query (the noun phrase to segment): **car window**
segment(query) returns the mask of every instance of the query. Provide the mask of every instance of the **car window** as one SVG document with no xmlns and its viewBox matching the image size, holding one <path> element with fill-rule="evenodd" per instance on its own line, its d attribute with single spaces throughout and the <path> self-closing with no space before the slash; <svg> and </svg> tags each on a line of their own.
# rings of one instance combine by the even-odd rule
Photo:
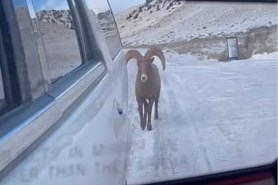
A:
<svg viewBox="0 0 278 185">
<path fill-rule="evenodd" d="M 47 92 L 46 100 L 51 99 L 51 106 L 59 105 L 52 109 L 42 106 L 48 114 L 42 119 L 38 119 L 40 112 L 34 116 L 37 125 L 31 134 L 21 135 L 24 142 L 26 136 L 33 137 L 41 128 L 45 129 L 40 138 L 47 138 L 51 133 L 46 129 L 59 127 L 61 136 L 61 144 L 49 139 L 47 143 L 53 150 L 42 152 L 34 162 L 40 162 L 45 158 L 51 158 L 50 164 L 40 164 L 42 171 L 28 171 L 23 168 L 16 170 L 34 176 L 40 174 L 43 180 L 61 183 L 65 180 L 73 184 L 80 181 L 91 183 L 95 181 L 90 173 L 98 173 L 103 175 L 103 171 L 119 175 L 116 165 L 107 160 L 101 160 L 98 156 L 116 157 L 115 163 L 123 163 L 113 151 L 122 149 L 113 143 L 111 148 L 103 145 L 110 140 L 116 141 L 121 135 L 118 131 L 124 131 L 122 121 L 129 119 L 130 124 L 129 131 L 131 138 L 122 144 L 132 146 L 126 157 L 126 173 L 122 182 L 126 180 L 126 184 L 145 184 L 183 178 L 193 179 L 204 175 L 220 174 L 272 163 L 277 157 L 277 82 L 278 52 L 277 3 L 264 3 L 256 1 L 251 3 L 215 1 L 143 0 L 29 0 L 34 6 L 35 11 L 31 15 L 36 37 L 42 37 L 42 42 L 36 42 L 45 50 L 51 81 L 55 82 L 86 62 L 82 67 L 93 66 L 94 57 L 99 54 L 100 64 L 103 60 L 102 50 L 95 45 L 94 31 L 102 31 L 111 57 L 115 58 L 123 46 L 132 60 L 120 67 L 127 67 L 127 76 L 115 67 L 107 71 L 103 80 L 87 71 L 82 81 L 78 76 L 71 81 L 62 80 L 52 85 L 53 89 Z M 6 66 L 0 63 L 4 92 L 1 100 L 1 77 L 0 81 L 0 102 L 10 96 L 6 91 Z M 102 117 L 114 118 L 105 112 L 112 111 L 119 124 L 113 126 L 113 121 L 107 126 L 102 123 Z M 62 85 L 63 81 L 67 85 L 77 84 L 73 91 L 55 91 L 55 87 Z M 109 101 L 109 104 L 90 102 L 96 96 L 95 92 L 101 93 L 100 100 Z M 122 109 L 121 101 L 118 105 L 118 97 L 128 98 L 127 109 Z M 78 116 L 83 112 L 82 103 L 92 106 L 96 109 L 86 109 L 84 116 Z M 87 133 L 88 139 L 80 140 L 90 128 L 96 128 L 96 134 Z M 86 170 L 76 171 L 74 165 L 80 170 L 79 160 L 87 164 Z M 122 93 L 119 83 L 128 81 L 126 92 Z M 23 144 L 12 139 L 14 151 Z M 93 84 L 84 85 L 83 80 L 90 80 L 91 77 L 96 79 Z M 92 165 L 89 161 L 92 153 L 98 162 Z M 58 123 L 50 128 L 49 120 Z M 124 61 L 124 51 L 118 59 Z M 96 19 L 98 24 L 98 30 L 93 23 Z M 61 151 L 64 146 L 69 150 L 69 156 L 66 150 Z M 69 123 L 67 128 L 63 124 L 64 120 Z M 81 120 L 82 126 L 73 120 Z M 73 160 L 65 160 L 64 156 L 68 156 Z M 48 170 L 47 165 L 57 167 Z M 78 24 L 72 24 L 76 17 Z M 97 117 L 98 111 L 105 111 Z M 145 57 L 141 61 L 139 53 Z M 25 162 L 27 167 L 35 167 Z M 112 90 L 113 97 L 107 91 Z M 105 130 L 99 129 L 105 125 Z M 17 176 L 11 176 L 12 181 Z M 105 87 L 106 93 L 101 92 Z M 69 115 L 74 119 L 67 119 Z M 72 151 L 70 146 L 76 147 Z"/>
<path fill-rule="evenodd" d="M 48 1 L 33 0 L 33 4 L 38 24 L 42 37 L 47 59 L 49 71 L 51 78 L 52 82 L 64 76 L 68 73 L 75 69 L 82 64 L 82 60 L 80 52 L 73 20 L 72 13 L 69 9 L 69 7 L 66 0 L 59 1 L 59 6 L 55 3 L 53 4 Z"/>
<path fill-rule="evenodd" d="M 87 5 L 91 10 L 95 12 L 98 20 L 99 25 L 101 28 L 103 32 L 106 42 L 106 44 L 109 50 L 111 57 L 114 58 L 117 54 L 121 48 L 121 42 L 116 23 L 111 9 L 110 8 L 108 1 L 104 0 L 101 4 L 98 0 L 85 0 Z"/>
</svg>

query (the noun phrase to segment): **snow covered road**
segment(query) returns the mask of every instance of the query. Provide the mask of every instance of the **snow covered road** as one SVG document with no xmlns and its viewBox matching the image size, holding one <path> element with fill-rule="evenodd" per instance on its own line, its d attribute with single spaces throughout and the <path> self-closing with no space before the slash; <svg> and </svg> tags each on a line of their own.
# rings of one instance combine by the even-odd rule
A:
<svg viewBox="0 0 278 185">
<path fill-rule="evenodd" d="M 139 184 L 146 182 L 185 177 L 196 176 L 247 167 L 271 162 L 276 156 L 277 132 L 277 60 L 243 61 L 237 61 L 226 63 L 199 61 L 192 56 L 175 54 L 167 51 L 166 56 L 167 64 L 166 71 L 162 73 L 162 91 L 159 106 L 160 120 L 153 120 L 153 131 L 141 131 L 134 92 L 134 84 L 137 71 L 135 62 L 128 63 L 129 81 L 129 112 L 131 119 L 133 141 L 128 171 L 128 184 Z M 154 61 L 159 65 L 159 61 Z"/>
</svg>

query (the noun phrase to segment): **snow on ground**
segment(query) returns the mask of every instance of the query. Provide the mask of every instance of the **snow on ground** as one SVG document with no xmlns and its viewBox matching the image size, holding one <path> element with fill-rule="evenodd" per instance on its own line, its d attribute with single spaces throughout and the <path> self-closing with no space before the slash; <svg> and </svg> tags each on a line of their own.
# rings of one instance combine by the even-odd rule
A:
<svg viewBox="0 0 278 185">
<path fill-rule="evenodd" d="M 248 31 L 250 29 L 265 26 L 277 25 L 277 10 L 276 5 L 271 4 L 243 3 L 230 3 L 208 2 L 183 2 L 182 6 L 177 8 L 172 12 L 162 11 L 158 12 L 162 15 L 160 18 L 153 14 L 146 15 L 147 19 L 143 22 L 139 19 L 133 20 L 130 22 L 122 17 L 127 14 L 124 14 L 117 16 L 117 23 L 119 25 L 121 36 L 125 45 L 161 44 L 162 43 L 178 42 L 186 40 L 191 40 L 195 38 L 200 38 L 216 36 L 231 35 L 236 33 Z M 152 22 L 151 24 L 147 23 L 147 20 Z M 144 30 L 145 24 L 149 24 Z"/>
<path fill-rule="evenodd" d="M 162 74 L 162 88 L 159 106 L 160 120 L 153 120 L 153 131 L 141 131 L 134 93 L 134 85 L 136 72 L 136 63 L 131 61 L 128 65 L 129 79 L 129 111 L 132 128 L 133 141 L 128 171 L 128 184 L 141 184 L 146 182 L 203 175 L 259 165 L 271 162 L 276 158 L 277 132 L 277 55 L 272 59 L 263 59 L 262 55 L 259 60 L 234 61 L 229 63 L 221 62 L 198 61 L 194 56 L 186 55 L 179 55 L 168 50 L 166 54 L 167 65 L 166 70 Z M 160 66 L 156 58 L 156 63 Z"/>
</svg>

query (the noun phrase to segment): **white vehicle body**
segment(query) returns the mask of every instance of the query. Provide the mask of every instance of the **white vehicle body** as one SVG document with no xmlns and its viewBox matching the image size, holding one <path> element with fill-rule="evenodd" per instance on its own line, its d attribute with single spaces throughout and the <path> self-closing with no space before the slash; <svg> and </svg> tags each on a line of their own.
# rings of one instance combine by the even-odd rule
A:
<svg viewBox="0 0 278 185">
<path fill-rule="evenodd" d="M 61 59 L 70 63 L 73 57 L 68 53 L 61 51 L 68 46 L 62 43 L 59 48 L 50 44 L 61 39 L 66 41 L 72 39 L 72 30 L 67 31 L 68 36 L 47 40 L 43 29 L 50 29 L 50 25 L 58 29 L 51 34 L 59 33 L 59 29 L 64 30 L 59 24 L 53 24 L 46 19 L 39 20 L 32 16 L 38 16 L 36 1 L 16 1 L 3 2 L 3 7 L 9 27 L 6 31 L 14 28 L 11 34 L 13 36 L 12 41 L 20 40 L 17 47 L 22 51 L 18 53 L 14 45 L 15 61 L 23 56 L 23 63 L 25 72 L 17 76 L 24 75 L 30 91 L 21 91 L 27 98 L 14 108 L 7 111 L 0 117 L 0 121 L 2 128 L 0 134 L 0 185 L 35 185 L 62 184 L 73 185 L 77 184 L 116 185 L 126 184 L 126 166 L 129 150 L 128 139 L 129 121 L 127 115 L 127 72 L 124 57 L 124 52 L 121 48 L 121 44 L 115 45 L 114 39 L 120 43 L 118 32 L 110 37 L 100 27 L 98 18 L 87 0 L 77 1 L 72 0 L 66 1 L 74 15 L 75 29 L 82 56 L 83 64 L 62 77 L 57 76 L 62 72 L 58 70 L 50 71 L 51 66 L 59 65 L 56 61 L 52 65 L 46 62 L 57 56 L 49 52 L 66 53 Z M 32 21 L 39 21 L 39 27 L 32 26 Z M 55 82 L 48 76 L 51 72 L 56 77 Z M 62 9 L 59 13 L 66 14 Z M 112 17 L 111 21 L 115 21 L 111 12 Z M 86 48 L 89 44 L 90 48 Z"/>
</svg>

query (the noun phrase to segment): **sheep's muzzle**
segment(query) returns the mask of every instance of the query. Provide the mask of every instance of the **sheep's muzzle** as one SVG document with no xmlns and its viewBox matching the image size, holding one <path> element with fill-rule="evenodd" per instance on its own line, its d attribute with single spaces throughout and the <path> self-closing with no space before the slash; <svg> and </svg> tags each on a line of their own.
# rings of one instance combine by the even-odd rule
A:
<svg viewBox="0 0 278 185">
<path fill-rule="evenodd" d="M 148 78 L 146 74 L 142 74 L 141 77 L 141 81 L 142 83 L 146 83 L 148 79 Z"/>
</svg>

